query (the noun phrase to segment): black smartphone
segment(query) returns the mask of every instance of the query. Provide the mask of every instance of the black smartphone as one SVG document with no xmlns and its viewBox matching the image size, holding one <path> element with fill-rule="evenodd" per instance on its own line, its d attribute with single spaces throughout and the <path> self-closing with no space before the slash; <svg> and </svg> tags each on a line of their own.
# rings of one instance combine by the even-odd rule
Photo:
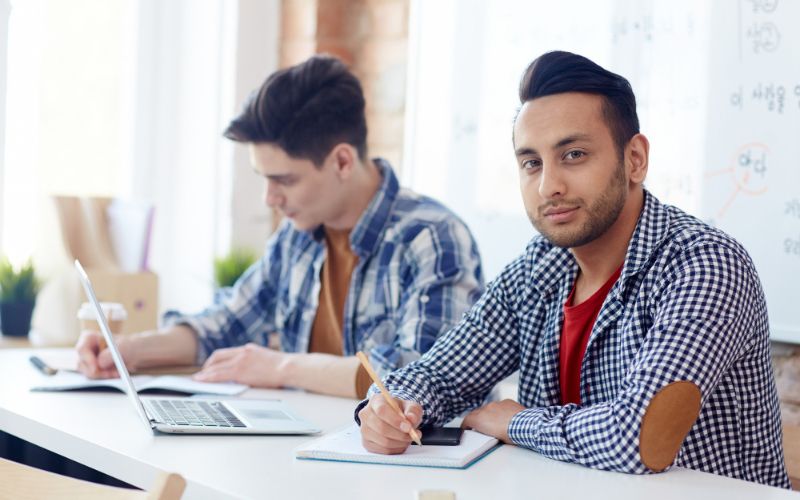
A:
<svg viewBox="0 0 800 500">
<path fill-rule="evenodd" d="M 459 427 L 423 427 L 419 429 L 422 434 L 421 441 L 422 445 L 455 446 L 459 444 L 463 433 L 463 429 Z"/>
</svg>

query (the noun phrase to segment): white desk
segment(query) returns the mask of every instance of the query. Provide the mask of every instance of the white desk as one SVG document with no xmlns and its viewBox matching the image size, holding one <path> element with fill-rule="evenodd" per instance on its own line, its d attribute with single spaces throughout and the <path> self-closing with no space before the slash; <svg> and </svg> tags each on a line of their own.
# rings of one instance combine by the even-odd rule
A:
<svg viewBox="0 0 800 500">
<path fill-rule="evenodd" d="M 222 436 L 154 435 L 142 424 L 125 395 L 114 393 L 32 393 L 27 389 L 45 376 L 34 369 L 27 360 L 30 349 L 0 350 L 0 429 L 139 487 L 148 487 L 158 470 L 179 472 L 189 482 L 185 498 L 319 498 L 412 500 L 414 491 L 421 489 L 447 489 L 455 491 L 458 499 L 570 498 L 661 499 L 689 498 L 718 499 L 767 499 L 800 498 L 792 492 L 684 469 L 677 469 L 660 475 L 638 476 L 599 471 L 547 459 L 533 452 L 511 446 L 503 446 L 466 470 L 453 470 L 296 460 L 291 452 L 296 446 L 313 438 L 305 436 Z M 326 433 L 350 423 L 355 401 L 287 391 L 250 390 L 247 397 L 283 398 L 302 416 L 319 424 Z"/>
</svg>

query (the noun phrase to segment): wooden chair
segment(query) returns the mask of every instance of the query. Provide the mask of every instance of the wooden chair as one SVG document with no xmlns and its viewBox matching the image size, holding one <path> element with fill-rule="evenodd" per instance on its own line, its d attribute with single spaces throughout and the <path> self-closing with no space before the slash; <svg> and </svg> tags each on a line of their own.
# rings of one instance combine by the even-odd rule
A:
<svg viewBox="0 0 800 500">
<path fill-rule="evenodd" d="M 800 426 L 795 425 L 783 424 L 783 442 L 786 467 L 794 490 L 800 490 Z"/>
<path fill-rule="evenodd" d="M 98 499 L 119 500 L 179 500 L 187 486 L 184 478 L 180 474 L 161 473 L 150 491 L 135 490 L 97 484 L 64 476 L 0 458 L 0 500 L 10 499 L 19 500 L 50 498 L 78 498 L 90 500 Z"/>
</svg>

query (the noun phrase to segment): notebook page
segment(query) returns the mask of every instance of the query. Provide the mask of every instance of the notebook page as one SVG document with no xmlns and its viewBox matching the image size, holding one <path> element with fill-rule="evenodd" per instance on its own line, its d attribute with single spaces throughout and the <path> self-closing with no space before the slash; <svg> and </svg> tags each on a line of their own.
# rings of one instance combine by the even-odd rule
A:
<svg viewBox="0 0 800 500">
<path fill-rule="evenodd" d="M 249 386 L 239 384 L 227 383 L 211 383 L 195 381 L 188 377 L 172 376 L 162 376 L 156 377 L 145 375 L 136 375 L 131 377 L 134 384 L 138 391 L 150 389 L 156 389 L 193 394 L 210 394 L 222 396 L 233 396 L 241 393 L 246 390 Z M 113 388 L 124 392 L 125 389 L 121 379 L 117 378 L 109 379 L 91 379 L 79 373 L 60 371 L 51 377 L 42 377 L 31 390 L 36 391 L 66 391 L 97 388 Z"/>
<path fill-rule="evenodd" d="M 342 430 L 323 437 L 295 449 L 296 457 L 306 459 L 332 460 L 371 463 L 454 468 L 464 468 L 498 444 L 498 439 L 468 430 L 464 432 L 461 442 L 458 446 L 410 446 L 402 455 L 387 455 L 372 453 L 364 449 L 361 443 L 360 428 L 355 424 Z"/>
<path fill-rule="evenodd" d="M 177 376 L 166 375 L 152 378 L 148 382 L 141 384 L 135 381 L 136 390 L 156 389 L 168 390 L 193 394 L 209 394 L 223 396 L 232 396 L 237 395 L 245 391 L 248 387 L 247 385 L 232 383 L 214 383 L 197 381 L 185 376 Z M 140 376 L 134 376 L 135 379 Z"/>
</svg>

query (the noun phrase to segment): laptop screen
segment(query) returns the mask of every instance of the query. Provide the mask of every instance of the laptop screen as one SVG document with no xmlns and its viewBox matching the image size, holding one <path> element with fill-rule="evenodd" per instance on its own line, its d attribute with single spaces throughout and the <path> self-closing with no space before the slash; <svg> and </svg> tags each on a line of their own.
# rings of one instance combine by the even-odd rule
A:
<svg viewBox="0 0 800 500">
<path fill-rule="evenodd" d="M 112 356 L 115 366 L 120 376 L 124 383 L 125 391 L 129 398 L 133 403 L 142 420 L 143 420 L 148 429 L 152 431 L 152 425 L 147 415 L 119 351 L 115 343 L 106 319 L 99 302 L 97 299 L 87 274 L 78 260 L 76 259 L 74 263 L 85 291 L 95 311 L 97 320 Z"/>
</svg>

